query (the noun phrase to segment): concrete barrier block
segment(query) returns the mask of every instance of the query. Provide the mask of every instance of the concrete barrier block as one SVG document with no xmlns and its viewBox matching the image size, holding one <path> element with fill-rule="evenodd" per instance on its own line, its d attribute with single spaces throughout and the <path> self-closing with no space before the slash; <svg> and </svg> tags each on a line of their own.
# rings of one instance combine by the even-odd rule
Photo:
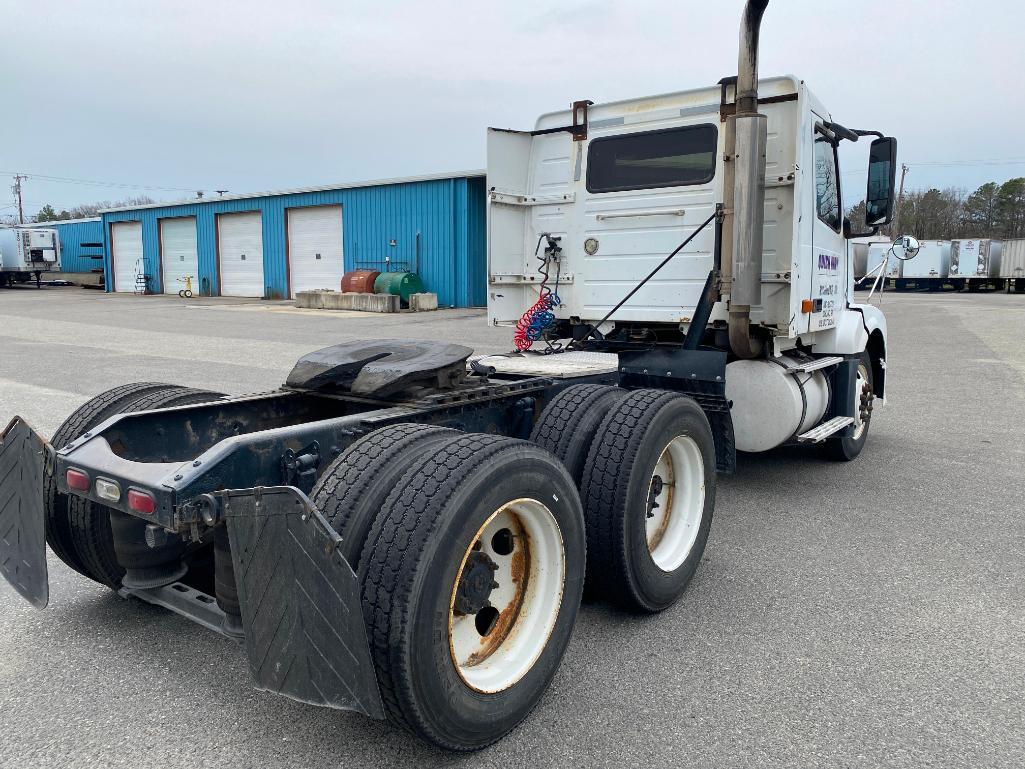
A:
<svg viewBox="0 0 1025 769">
<path fill-rule="evenodd" d="M 296 306 L 305 309 L 315 309 L 338 310 L 390 313 L 400 312 L 400 300 L 398 296 L 386 294 L 342 293 L 332 291 L 319 290 L 296 293 Z"/>
<path fill-rule="evenodd" d="M 321 309 L 337 310 L 348 309 L 345 299 L 347 294 L 331 292 L 322 294 L 321 299 Z"/>
<path fill-rule="evenodd" d="M 438 309 L 438 297 L 436 293 L 424 292 L 426 293 L 415 293 L 410 295 L 409 300 L 409 309 L 414 312 L 431 311 Z"/>
<path fill-rule="evenodd" d="M 323 305 L 322 295 L 330 292 L 319 291 L 310 291 L 298 292 L 295 299 L 296 307 L 308 309 L 321 309 Z"/>
</svg>

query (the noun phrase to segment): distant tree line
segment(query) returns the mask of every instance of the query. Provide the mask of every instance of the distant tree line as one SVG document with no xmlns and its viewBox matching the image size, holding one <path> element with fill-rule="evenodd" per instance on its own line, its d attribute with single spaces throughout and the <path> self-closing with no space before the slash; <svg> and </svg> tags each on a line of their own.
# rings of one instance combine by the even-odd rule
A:
<svg viewBox="0 0 1025 769">
<path fill-rule="evenodd" d="M 130 197 L 117 201 L 102 201 L 90 204 L 85 204 L 58 211 L 50 204 L 44 205 L 35 216 L 34 222 L 43 222 L 58 221 L 94 217 L 102 210 L 112 208 L 152 204 L 155 200 L 145 195 L 134 197 Z"/>
<path fill-rule="evenodd" d="M 954 188 L 905 191 L 897 212 L 897 225 L 901 232 L 897 233 L 883 227 L 883 232 L 888 235 L 909 234 L 921 239 L 986 238 L 1025 238 L 1025 178 L 1017 177 L 1003 183 L 987 182 L 969 195 L 965 190 Z M 848 211 L 853 231 L 859 232 L 867 229 L 864 223 L 865 205 L 863 200 Z"/>
</svg>

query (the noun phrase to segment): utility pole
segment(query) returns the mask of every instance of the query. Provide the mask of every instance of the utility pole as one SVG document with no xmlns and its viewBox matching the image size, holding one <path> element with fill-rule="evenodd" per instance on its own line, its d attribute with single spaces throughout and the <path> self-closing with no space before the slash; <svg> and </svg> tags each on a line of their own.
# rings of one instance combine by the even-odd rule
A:
<svg viewBox="0 0 1025 769">
<path fill-rule="evenodd" d="M 14 177 L 14 184 L 11 191 L 16 195 L 18 208 L 19 222 L 24 225 L 24 219 L 22 197 L 22 187 L 21 182 L 28 179 L 28 177 L 17 173 Z"/>
<path fill-rule="evenodd" d="M 891 228 L 891 235 L 894 237 L 900 237 L 900 232 L 898 228 L 900 212 L 904 188 L 905 176 L 909 169 L 908 164 L 902 164 L 901 171 L 901 176 L 897 201 Z"/>
</svg>

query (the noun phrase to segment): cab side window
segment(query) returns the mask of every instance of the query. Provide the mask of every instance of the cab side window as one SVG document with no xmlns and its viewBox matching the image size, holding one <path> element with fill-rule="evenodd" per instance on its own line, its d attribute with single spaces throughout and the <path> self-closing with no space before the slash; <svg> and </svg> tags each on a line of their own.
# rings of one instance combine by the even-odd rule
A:
<svg viewBox="0 0 1025 769">
<path fill-rule="evenodd" d="M 832 144 L 820 136 L 815 143 L 815 163 L 816 205 L 818 218 L 831 228 L 839 232 L 842 224 L 835 149 Z"/>
</svg>

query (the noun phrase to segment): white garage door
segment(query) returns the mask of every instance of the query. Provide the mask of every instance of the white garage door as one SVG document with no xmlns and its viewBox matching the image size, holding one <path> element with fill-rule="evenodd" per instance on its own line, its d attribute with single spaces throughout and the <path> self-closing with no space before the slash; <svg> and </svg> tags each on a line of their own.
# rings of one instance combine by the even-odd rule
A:
<svg viewBox="0 0 1025 769">
<path fill-rule="evenodd" d="M 111 224 L 111 250 L 113 261 L 113 268 L 114 290 L 118 292 L 134 292 L 136 288 L 136 274 L 144 272 L 141 222 L 123 222 Z"/>
<path fill-rule="evenodd" d="M 218 247 L 220 274 L 220 292 L 221 296 L 264 297 L 262 218 L 259 212 L 247 213 L 223 214 L 218 217 Z"/>
<path fill-rule="evenodd" d="M 176 294 L 186 287 L 184 279 L 187 275 L 191 277 L 191 289 L 194 293 L 199 294 L 197 238 L 196 217 L 177 218 L 161 219 L 159 223 L 160 231 L 163 289 L 164 294 Z"/>
<path fill-rule="evenodd" d="M 340 282 L 344 271 L 342 239 L 342 206 L 320 206 L 307 208 L 288 209 L 288 248 L 291 292 L 293 297 L 300 291 L 323 289 L 340 290 Z"/>
</svg>

